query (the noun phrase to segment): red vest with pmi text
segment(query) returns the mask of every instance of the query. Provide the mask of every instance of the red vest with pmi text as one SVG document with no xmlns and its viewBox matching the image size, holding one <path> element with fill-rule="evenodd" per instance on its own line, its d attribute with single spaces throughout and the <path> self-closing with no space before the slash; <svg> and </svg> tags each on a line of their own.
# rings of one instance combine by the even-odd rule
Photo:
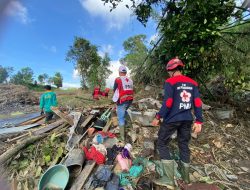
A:
<svg viewBox="0 0 250 190">
<path fill-rule="evenodd" d="M 120 77 L 116 79 L 117 85 L 118 83 L 119 97 L 119 103 L 122 103 L 126 101 L 133 100 L 133 93 L 134 95 L 133 86 L 133 81 L 129 78 L 126 76 L 120 76 Z"/>
</svg>

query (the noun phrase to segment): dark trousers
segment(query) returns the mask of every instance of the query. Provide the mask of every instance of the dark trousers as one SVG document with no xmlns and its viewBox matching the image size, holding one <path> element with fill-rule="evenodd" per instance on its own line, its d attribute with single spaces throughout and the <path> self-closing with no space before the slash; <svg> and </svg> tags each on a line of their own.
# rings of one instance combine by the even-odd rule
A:
<svg viewBox="0 0 250 190">
<path fill-rule="evenodd" d="M 53 112 L 45 112 L 45 118 L 46 116 L 45 121 L 46 123 L 51 120 L 52 120 L 53 116 Z"/>
<path fill-rule="evenodd" d="M 169 149 L 168 145 L 171 139 L 172 134 L 177 130 L 177 135 L 178 145 L 180 153 L 180 158 L 183 162 L 188 163 L 190 162 L 190 151 L 188 145 L 189 142 L 191 137 L 191 129 L 192 121 L 183 121 L 179 122 L 171 123 L 168 124 L 162 123 L 159 130 L 158 135 L 157 147 L 160 155 L 160 159 L 171 160 Z"/>
</svg>

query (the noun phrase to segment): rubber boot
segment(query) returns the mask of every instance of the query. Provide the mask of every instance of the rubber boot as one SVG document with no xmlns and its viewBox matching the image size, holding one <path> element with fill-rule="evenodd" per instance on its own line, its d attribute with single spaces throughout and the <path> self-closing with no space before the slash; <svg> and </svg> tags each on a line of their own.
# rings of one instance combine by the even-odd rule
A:
<svg viewBox="0 0 250 190">
<path fill-rule="evenodd" d="M 184 183 L 190 184 L 190 180 L 189 173 L 190 167 L 189 163 L 184 163 L 186 162 L 181 161 L 180 166 L 181 164 L 180 174 L 181 172 L 182 179 L 186 182 Z"/>
<path fill-rule="evenodd" d="M 161 160 L 161 163 L 163 171 L 163 176 L 161 178 L 153 180 L 154 183 L 160 186 L 164 186 L 168 188 L 169 189 L 175 190 L 173 189 L 175 189 L 174 174 L 174 160 Z"/>
<path fill-rule="evenodd" d="M 120 140 L 124 142 L 125 140 L 125 126 L 119 126 L 120 138 Z"/>
</svg>

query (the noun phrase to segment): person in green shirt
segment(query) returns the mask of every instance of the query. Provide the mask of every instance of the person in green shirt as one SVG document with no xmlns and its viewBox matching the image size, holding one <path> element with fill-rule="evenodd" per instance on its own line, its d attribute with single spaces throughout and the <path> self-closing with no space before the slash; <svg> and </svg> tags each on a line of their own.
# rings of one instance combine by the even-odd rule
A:
<svg viewBox="0 0 250 190">
<path fill-rule="evenodd" d="M 41 114 L 42 116 L 45 112 L 46 120 L 45 118 L 45 123 L 48 123 L 53 117 L 53 113 L 51 109 L 51 106 L 57 106 L 57 100 L 55 92 L 52 92 L 51 90 L 51 86 L 49 85 L 45 85 L 46 92 L 41 95 L 40 100 L 40 104 Z"/>
</svg>

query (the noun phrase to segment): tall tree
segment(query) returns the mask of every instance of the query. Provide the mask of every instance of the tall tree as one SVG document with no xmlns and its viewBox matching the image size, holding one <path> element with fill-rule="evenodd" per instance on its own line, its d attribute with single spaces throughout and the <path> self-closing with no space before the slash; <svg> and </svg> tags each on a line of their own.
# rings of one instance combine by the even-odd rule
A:
<svg viewBox="0 0 250 190">
<path fill-rule="evenodd" d="M 39 75 L 38 77 L 38 81 L 41 85 L 42 84 L 44 83 L 44 79 L 43 75 Z"/>
<path fill-rule="evenodd" d="M 13 68 L 11 67 L 3 67 L 1 64 L 0 67 L 0 83 L 7 82 L 7 78 L 11 75 L 10 74 L 13 70 Z"/>
<path fill-rule="evenodd" d="M 160 63 L 164 63 L 171 58 L 177 56 L 185 62 L 185 73 L 197 78 L 207 78 L 207 73 L 220 69 L 222 62 L 215 45 L 216 40 L 221 39 L 221 31 L 226 28 L 229 20 L 234 17 L 236 19 L 240 17 L 241 13 L 235 11 L 236 6 L 234 0 L 165 0 L 143 0 L 136 4 L 137 0 L 131 0 L 132 6 L 127 5 L 128 8 L 132 8 L 139 21 L 145 25 L 150 17 L 152 17 L 152 13 L 158 12 L 158 28 L 160 36 L 160 40 L 155 47 L 148 58 L 152 60 L 144 63 L 137 73 L 137 79 L 144 76 L 158 78 L 162 76 L 164 71 L 164 64 L 158 64 Z M 111 3 L 114 9 L 123 0 L 101 0 L 107 3 Z"/>
<path fill-rule="evenodd" d="M 75 68 L 79 71 L 81 82 L 81 84 L 82 88 L 91 87 L 92 87 L 97 84 L 104 83 L 105 85 L 105 79 L 106 79 L 108 74 L 109 74 L 108 70 L 108 66 L 110 61 L 107 54 L 102 59 L 98 54 L 98 50 L 96 46 L 91 44 L 88 40 L 78 37 L 76 37 L 74 41 L 74 42 L 73 46 L 70 46 L 70 49 L 67 54 L 66 60 L 69 61 L 73 62 L 75 64 Z"/>
<path fill-rule="evenodd" d="M 121 59 L 121 61 L 125 61 L 129 67 L 130 68 L 133 70 L 141 65 L 147 56 L 148 52 L 146 45 L 146 35 L 137 35 L 127 39 L 123 44 L 124 49 L 127 53 L 124 58 Z"/>
<path fill-rule="evenodd" d="M 11 83 L 24 85 L 31 84 L 33 81 L 33 71 L 30 67 L 26 67 L 24 68 L 23 68 L 14 75 L 12 76 L 10 81 Z"/>
<path fill-rule="evenodd" d="M 48 74 L 44 73 L 45 74 L 40 74 L 38 77 L 38 82 L 41 84 L 45 84 L 43 83 L 47 82 L 48 78 L 49 78 Z"/>
<path fill-rule="evenodd" d="M 97 47 L 93 45 L 87 40 L 83 38 L 79 37 L 75 37 L 75 39 L 73 45 L 74 46 L 70 46 L 70 49 L 67 54 L 66 60 L 69 61 L 73 62 L 75 64 L 75 68 L 79 71 L 81 82 L 82 89 L 87 87 L 88 79 L 88 73 L 91 66 L 91 65 L 96 64 L 98 63 L 99 59 L 99 57 L 97 53 Z"/>
<path fill-rule="evenodd" d="M 51 85 L 52 83 L 53 85 L 53 80 L 54 82 L 53 77 L 49 77 L 47 81 L 47 83 Z"/>
<path fill-rule="evenodd" d="M 54 77 L 53 78 L 53 82 L 55 86 L 56 84 L 57 88 L 62 87 L 63 78 L 60 72 L 56 72 Z"/>
</svg>

